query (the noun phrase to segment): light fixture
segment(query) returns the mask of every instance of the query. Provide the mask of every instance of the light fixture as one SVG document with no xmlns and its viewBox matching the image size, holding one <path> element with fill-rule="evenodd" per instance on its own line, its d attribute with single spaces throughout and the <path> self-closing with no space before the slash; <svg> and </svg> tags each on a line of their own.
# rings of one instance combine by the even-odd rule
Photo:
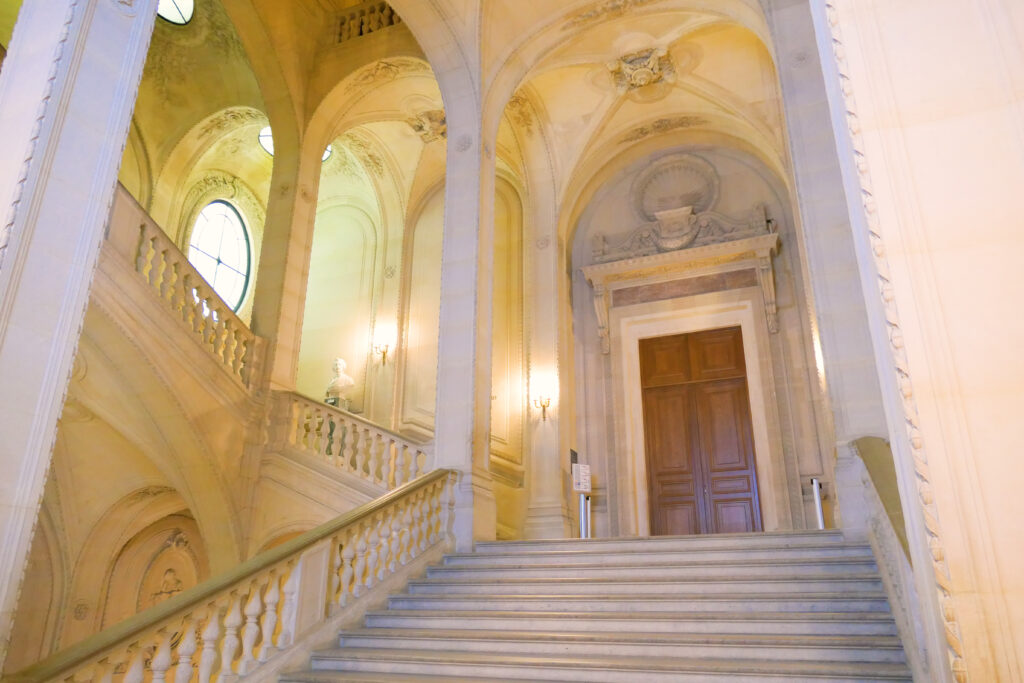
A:
<svg viewBox="0 0 1024 683">
<path fill-rule="evenodd" d="M 381 364 L 386 366 L 390 345 L 386 343 L 381 344 L 375 344 L 373 347 L 373 352 L 376 354 L 381 356 Z"/>
<path fill-rule="evenodd" d="M 551 396 L 540 396 L 535 398 L 533 402 L 535 407 L 540 409 L 542 413 L 542 420 L 546 421 L 546 410 L 550 407 L 551 403 Z"/>
<path fill-rule="evenodd" d="M 322 162 L 325 162 L 331 155 L 333 151 L 332 145 L 328 144 L 322 156 Z"/>
</svg>

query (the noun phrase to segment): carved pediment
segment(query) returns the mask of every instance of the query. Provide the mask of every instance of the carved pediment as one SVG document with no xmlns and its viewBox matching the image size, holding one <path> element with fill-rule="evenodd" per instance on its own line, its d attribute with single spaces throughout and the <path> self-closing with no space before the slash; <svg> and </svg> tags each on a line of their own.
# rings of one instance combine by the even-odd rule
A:
<svg viewBox="0 0 1024 683">
<path fill-rule="evenodd" d="M 594 263 L 605 263 L 683 249 L 700 247 L 718 243 L 771 234 L 771 222 L 763 205 L 758 205 L 746 218 L 734 219 L 713 211 L 695 213 L 692 206 L 654 211 L 656 220 L 638 227 L 623 239 L 610 243 L 604 235 L 594 236 L 592 247 Z"/>
</svg>

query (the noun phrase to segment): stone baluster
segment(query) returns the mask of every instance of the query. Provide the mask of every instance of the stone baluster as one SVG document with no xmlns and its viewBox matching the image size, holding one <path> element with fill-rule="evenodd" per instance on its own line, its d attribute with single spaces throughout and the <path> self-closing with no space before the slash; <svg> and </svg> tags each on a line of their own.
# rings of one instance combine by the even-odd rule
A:
<svg viewBox="0 0 1024 683">
<path fill-rule="evenodd" d="M 249 595 L 243 612 L 246 624 L 242 627 L 242 653 L 239 665 L 239 675 L 245 675 L 256 668 L 257 662 L 254 651 L 255 644 L 260 635 L 261 630 L 258 622 L 263 610 L 261 595 L 261 584 L 255 581 L 251 584 Z"/>
<path fill-rule="evenodd" d="M 368 549 L 366 561 L 367 565 L 366 569 L 365 586 L 370 589 L 376 582 L 376 578 L 379 554 L 379 538 L 378 527 L 380 520 L 380 515 L 376 515 L 373 520 L 368 526 L 367 545 Z"/>
<path fill-rule="evenodd" d="M 148 281 L 149 266 L 152 253 L 155 253 L 154 244 L 155 238 L 150 235 L 146 225 L 144 223 L 141 227 L 141 237 L 135 265 L 136 271 Z"/>
<path fill-rule="evenodd" d="M 432 489 L 430 496 L 431 508 L 431 514 L 430 519 L 428 540 L 431 545 L 437 541 L 439 536 L 441 527 L 442 505 L 441 497 L 435 489 Z"/>
<path fill-rule="evenodd" d="M 413 532 L 416 521 L 414 514 L 416 506 L 415 494 L 410 501 L 409 499 L 404 505 L 401 522 L 401 531 L 400 544 L 401 552 L 398 558 L 400 564 L 405 565 L 416 556 Z"/>
<path fill-rule="evenodd" d="M 173 662 L 172 657 L 171 644 L 172 634 L 166 630 L 162 630 L 157 634 L 158 642 L 155 652 L 150 662 L 150 668 L 152 672 L 152 679 L 153 683 L 163 683 L 166 679 L 166 675 Z"/>
<path fill-rule="evenodd" d="M 358 597 L 365 592 L 366 578 L 366 569 L 368 561 L 369 537 L 369 530 L 364 524 L 358 532 L 358 538 L 356 550 L 356 557 L 354 571 L 354 577 L 353 596 Z"/>
<path fill-rule="evenodd" d="M 361 429 L 357 429 L 358 433 L 358 441 L 356 445 L 356 474 L 363 476 L 369 475 L 369 454 L 368 450 L 369 438 L 369 430 L 365 428 Z"/>
<path fill-rule="evenodd" d="M 385 443 L 382 435 L 378 432 L 374 432 L 371 444 L 372 460 L 373 466 L 371 472 L 371 479 L 375 482 L 387 486 L 387 455 L 385 451 Z"/>
<path fill-rule="evenodd" d="M 267 589 L 264 598 L 265 607 L 262 625 L 262 642 L 259 655 L 259 662 L 267 662 L 274 650 L 274 635 L 278 621 L 278 606 L 280 599 L 280 576 L 275 572 L 271 572 Z"/>
<path fill-rule="evenodd" d="M 140 645 L 136 646 L 130 657 L 127 668 L 124 675 L 123 683 L 142 683 L 145 676 L 145 649 Z"/>
<path fill-rule="evenodd" d="M 343 465 L 345 470 L 353 472 L 357 470 L 356 459 L 356 443 L 357 439 L 356 432 L 354 425 L 351 421 L 345 419 L 344 442 L 344 446 L 342 451 Z"/>
<path fill-rule="evenodd" d="M 202 649 L 199 668 L 199 683 L 210 683 L 217 664 L 218 657 L 217 650 L 217 645 L 220 635 L 220 611 L 218 606 L 211 604 L 205 627 L 201 632 Z"/>
<path fill-rule="evenodd" d="M 175 672 L 175 683 L 188 683 L 192 680 L 193 674 L 193 669 L 192 660 L 198 648 L 197 644 L 196 631 L 197 624 L 194 619 L 190 618 L 184 622 L 184 630 L 177 648 L 178 657 L 178 661 Z"/>
<path fill-rule="evenodd" d="M 353 563 L 355 557 L 358 534 L 348 531 L 344 538 L 342 548 L 340 555 L 342 562 L 342 566 L 340 578 L 340 588 L 338 596 L 338 604 L 342 606 L 346 605 L 353 587 L 353 578 L 355 574 Z"/>
<path fill-rule="evenodd" d="M 380 523 L 379 539 L 380 549 L 378 559 L 377 577 L 378 581 L 383 580 L 393 569 L 393 555 L 394 549 L 392 545 L 394 528 L 395 508 L 392 506 L 382 513 L 382 519 Z"/>
<path fill-rule="evenodd" d="M 90 677 L 86 680 L 90 683 L 112 683 L 115 666 L 109 659 L 103 659 L 93 667 L 90 672 Z"/>
<path fill-rule="evenodd" d="M 409 508 L 410 517 L 409 532 L 410 532 L 408 544 L 410 558 L 416 557 L 421 549 L 421 536 L 422 516 L 421 512 L 423 496 L 420 490 L 414 495 Z"/>
<path fill-rule="evenodd" d="M 283 586 L 284 602 L 282 609 L 281 630 L 278 647 L 284 647 L 292 644 L 296 634 L 297 600 L 299 573 L 298 567 L 294 565 L 290 569 L 288 577 Z"/>
</svg>

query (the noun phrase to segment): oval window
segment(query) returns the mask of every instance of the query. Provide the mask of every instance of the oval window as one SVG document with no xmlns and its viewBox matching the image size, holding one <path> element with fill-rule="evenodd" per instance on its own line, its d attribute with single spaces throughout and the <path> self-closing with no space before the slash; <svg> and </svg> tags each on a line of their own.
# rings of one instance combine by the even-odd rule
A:
<svg viewBox="0 0 1024 683">
<path fill-rule="evenodd" d="M 159 0 L 157 11 L 158 16 L 171 23 L 178 25 L 185 25 L 192 19 L 194 11 L 194 0 Z"/>
<path fill-rule="evenodd" d="M 189 246 L 188 259 L 222 299 L 236 312 L 245 296 L 249 280 L 251 256 L 250 239 L 242 217 L 235 207 L 222 200 L 216 200 L 207 205 L 199 214 L 192 231 Z"/>
</svg>

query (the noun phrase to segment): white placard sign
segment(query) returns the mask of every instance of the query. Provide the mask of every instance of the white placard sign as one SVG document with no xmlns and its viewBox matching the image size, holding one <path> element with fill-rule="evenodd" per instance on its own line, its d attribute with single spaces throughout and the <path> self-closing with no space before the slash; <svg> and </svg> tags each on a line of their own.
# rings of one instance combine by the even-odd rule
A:
<svg viewBox="0 0 1024 683">
<path fill-rule="evenodd" d="M 586 493 L 591 493 L 591 469 L 589 464 L 572 464 L 573 488 L 575 492 Z"/>
</svg>

